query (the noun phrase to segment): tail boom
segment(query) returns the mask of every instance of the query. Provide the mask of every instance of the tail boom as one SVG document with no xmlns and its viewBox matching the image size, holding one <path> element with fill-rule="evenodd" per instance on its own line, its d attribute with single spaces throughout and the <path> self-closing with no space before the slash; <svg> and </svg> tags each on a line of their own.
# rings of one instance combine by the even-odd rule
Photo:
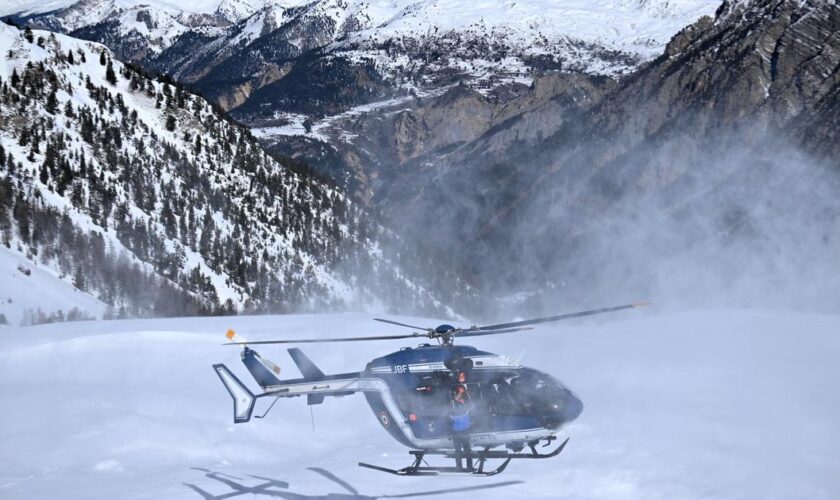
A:
<svg viewBox="0 0 840 500">
<path fill-rule="evenodd" d="M 234 423 L 246 423 L 251 419 L 257 398 L 265 397 L 287 397 L 306 396 L 308 405 L 322 404 L 326 396 L 338 397 L 352 394 L 356 392 L 370 390 L 362 381 L 362 373 L 348 373 L 333 375 L 326 375 L 307 357 L 298 349 L 288 349 L 289 353 L 302 374 L 304 378 L 280 380 L 279 375 L 281 368 L 245 345 L 241 357 L 245 367 L 264 391 L 256 396 L 223 364 L 214 364 L 213 367 L 234 402 Z M 229 330 L 227 336 L 229 340 L 242 340 L 233 330 Z"/>
</svg>

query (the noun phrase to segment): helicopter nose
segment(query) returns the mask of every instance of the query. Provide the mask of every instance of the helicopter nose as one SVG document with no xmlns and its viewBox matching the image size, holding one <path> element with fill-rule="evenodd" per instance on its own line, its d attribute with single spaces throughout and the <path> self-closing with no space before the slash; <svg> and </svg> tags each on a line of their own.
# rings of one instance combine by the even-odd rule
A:
<svg viewBox="0 0 840 500">
<path fill-rule="evenodd" d="M 583 403 L 577 397 L 570 393 L 567 397 L 564 406 L 563 404 L 562 417 L 565 424 L 576 419 L 583 411 Z"/>
</svg>

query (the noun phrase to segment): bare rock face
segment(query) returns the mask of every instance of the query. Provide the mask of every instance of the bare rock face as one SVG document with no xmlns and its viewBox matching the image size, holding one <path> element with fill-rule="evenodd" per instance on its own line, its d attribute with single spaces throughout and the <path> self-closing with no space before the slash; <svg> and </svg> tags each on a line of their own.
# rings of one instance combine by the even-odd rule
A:
<svg viewBox="0 0 840 500">
<path fill-rule="evenodd" d="M 605 95 L 586 91 L 588 83 L 569 79 L 558 81 L 536 105 L 515 113 L 476 139 L 444 154 L 424 158 L 427 167 L 413 170 L 411 180 L 384 190 L 379 202 L 402 225 L 408 219 L 424 228 L 433 221 L 452 221 L 446 236 L 437 240 L 424 234 L 426 243 L 440 248 L 442 255 L 458 256 L 464 241 L 471 242 L 462 264 L 473 269 L 476 276 L 496 276 L 490 287 L 526 281 L 563 268 L 562 259 L 570 259 L 581 241 L 592 238 L 609 212 L 626 201 L 659 197 L 675 208 L 684 202 L 678 193 L 695 192 L 698 176 L 708 174 L 730 188 L 723 178 L 760 180 L 758 157 L 768 160 L 799 150 L 840 169 L 837 156 L 840 78 L 840 6 L 831 0 L 755 0 L 723 3 L 714 19 L 704 18 L 676 35 L 661 56 L 607 90 Z M 497 272 L 516 260 L 537 263 L 535 272 Z M 684 246 L 699 245 L 704 237 L 698 230 L 696 240 L 686 239 Z M 710 192 L 690 203 L 712 203 Z M 717 233 L 723 234 L 733 229 L 728 226 Z"/>
<path fill-rule="evenodd" d="M 636 78 L 632 79 L 617 97 L 609 101 L 610 113 L 625 116 L 643 111 L 644 124 L 648 132 L 654 132 L 670 120 L 669 114 L 659 112 L 664 106 L 641 106 L 651 97 L 672 111 L 671 116 L 691 110 L 703 115 L 708 126 L 732 125 L 747 117 L 769 130 L 775 128 L 802 113 L 809 113 L 837 85 L 838 33 L 840 26 L 840 9 L 835 3 L 821 0 L 798 2 L 782 0 L 760 0 L 751 2 L 724 3 L 715 21 L 686 49 L 658 60 Z M 685 31 L 690 32 L 707 23 L 702 21 Z"/>
<path fill-rule="evenodd" d="M 669 57 L 677 56 L 692 45 L 691 44 L 700 37 L 711 27 L 714 22 L 713 18 L 706 16 L 677 33 L 666 46 L 665 50 L 665 54 Z"/>
<path fill-rule="evenodd" d="M 303 151 L 317 169 L 366 203 L 388 208 L 391 193 L 400 198 L 419 189 L 425 178 L 449 167 L 444 158 L 479 157 L 488 162 L 504 159 L 509 144 L 537 144 L 557 130 L 564 120 L 593 105 L 616 83 L 611 78 L 558 72 L 552 72 L 535 78 L 530 86 L 515 84 L 489 89 L 475 88 L 468 85 L 451 85 L 438 94 L 398 97 L 389 104 L 366 112 L 353 112 L 316 121 L 317 139 L 299 138 L 295 143 L 266 141 L 270 149 L 293 157 Z"/>
<path fill-rule="evenodd" d="M 595 171 L 607 168 L 601 175 L 630 178 L 626 170 L 615 176 L 622 158 L 640 148 L 648 149 L 646 170 L 669 170 L 670 157 L 655 151 L 667 151 L 669 141 L 682 141 L 678 136 L 685 135 L 698 146 L 714 137 L 719 146 L 757 146 L 770 137 L 791 137 L 795 144 L 803 141 L 791 128 L 797 121 L 805 121 L 827 105 L 825 100 L 835 92 L 840 81 L 840 38 L 840 9 L 835 2 L 821 1 L 756 0 L 751 2 L 724 3 L 713 24 L 704 19 L 675 37 L 675 41 L 687 37 L 694 40 L 675 54 L 667 53 L 624 82 L 591 112 L 588 122 L 576 136 L 562 129 L 550 139 L 545 158 L 550 170 L 563 170 L 571 161 Z M 569 145 L 569 136 L 578 141 L 595 141 L 598 147 L 582 156 L 580 152 L 562 153 Z M 651 172 L 636 172 L 637 188 L 652 187 L 641 181 L 652 177 Z"/>
</svg>

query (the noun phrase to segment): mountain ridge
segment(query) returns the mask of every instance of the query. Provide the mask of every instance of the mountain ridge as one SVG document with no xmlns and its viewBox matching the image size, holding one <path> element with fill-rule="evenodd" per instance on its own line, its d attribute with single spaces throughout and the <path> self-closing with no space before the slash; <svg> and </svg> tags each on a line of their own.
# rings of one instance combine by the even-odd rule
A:
<svg viewBox="0 0 840 500">
<path fill-rule="evenodd" d="M 345 308 L 379 304 L 383 307 L 443 306 L 409 277 L 386 243 L 396 239 L 344 195 L 267 155 L 247 130 L 226 121 L 206 101 L 164 81 L 154 80 L 112 59 L 106 47 L 46 32 L 28 32 L 0 24 L 3 59 L 0 71 L 3 91 L 0 113 L 3 160 L 0 223 L 6 246 L 12 245 L 107 303 L 129 315 L 294 310 L 316 307 Z M 132 280 L 149 282 L 148 292 L 118 282 L 110 272 L 125 272 Z M 85 251 L 84 245 L 99 249 L 92 254 Z"/>
</svg>

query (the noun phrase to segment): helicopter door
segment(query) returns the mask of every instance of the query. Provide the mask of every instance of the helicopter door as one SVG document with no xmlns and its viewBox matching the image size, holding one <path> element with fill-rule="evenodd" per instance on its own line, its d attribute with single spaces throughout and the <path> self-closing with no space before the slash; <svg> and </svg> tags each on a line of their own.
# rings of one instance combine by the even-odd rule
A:
<svg viewBox="0 0 840 500">
<path fill-rule="evenodd" d="M 396 392 L 396 399 L 397 405 L 405 418 L 417 436 L 424 438 L 433 438 L 448 435 L 450 431 L 451 397 L 451 389 L 445 378 L 436 374 L 422 378 L 415 388 Z"/>
</svg>

